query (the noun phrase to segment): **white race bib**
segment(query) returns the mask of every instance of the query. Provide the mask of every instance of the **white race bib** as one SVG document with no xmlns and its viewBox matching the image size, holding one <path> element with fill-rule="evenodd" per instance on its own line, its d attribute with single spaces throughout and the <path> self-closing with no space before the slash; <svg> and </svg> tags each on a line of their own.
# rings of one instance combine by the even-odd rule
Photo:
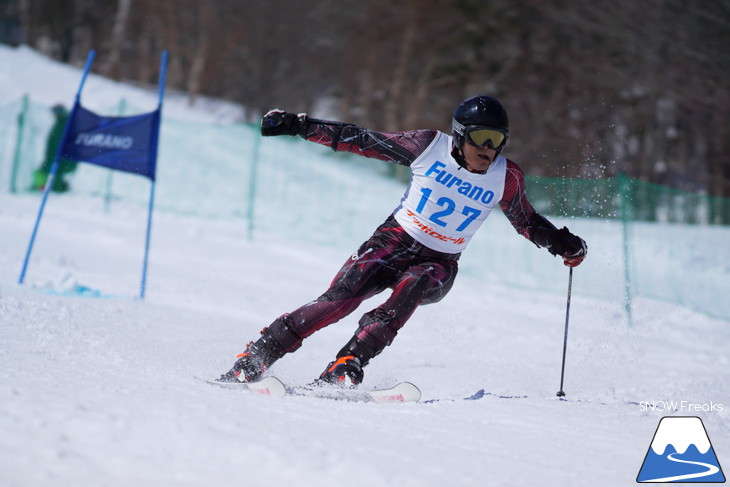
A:
<svg viewBox="0 0 730 487">
<path fill-rule="evenodd" d="M 399 207 L 394 212 L 396 220 L 418 242 L 434 250 L 447 253 L 457 253 L 462 252 L 479 227 L 503 197 L 507 162 L 503 156 L 497 157 L 485 174 L 472 173 L 459 165 L 451 155 L 452 138 L 440 131 L 427 149 L 411 164 L 412 178 Z"/>
</svg>

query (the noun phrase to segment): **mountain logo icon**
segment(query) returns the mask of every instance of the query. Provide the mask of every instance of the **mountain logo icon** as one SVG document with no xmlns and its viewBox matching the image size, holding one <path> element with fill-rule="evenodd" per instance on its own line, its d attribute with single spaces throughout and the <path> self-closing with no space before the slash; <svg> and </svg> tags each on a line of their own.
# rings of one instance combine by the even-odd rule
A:
<svg viewBox="0 0 730 487">
<path fill-rule="evenodd" d="M 709 483 L 724 483 L 726 479 L 701 419 L 697 417 L 687 417 L 669 416 L 661 419 L 648 450 L 636 480 L 639 483 L 649 482 L 654 483 L 684 482 Z"/>
</svg>

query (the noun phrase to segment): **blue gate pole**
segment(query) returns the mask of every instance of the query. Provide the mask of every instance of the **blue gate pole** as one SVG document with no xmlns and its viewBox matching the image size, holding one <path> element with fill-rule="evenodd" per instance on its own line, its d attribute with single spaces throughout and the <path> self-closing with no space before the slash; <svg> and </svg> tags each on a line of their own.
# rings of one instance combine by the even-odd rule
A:
<svg viewBox="0 0 730 487">
<path fill-rule="evenodd" d="M 23 284 L 25 277 L 32 250 L 46 202 L 51 188 L 54 182 L 55 176 L 58 166 L 58 160 L 57 156 L 54 160 L 47 179 L 39 210 L 32 233 L 18 281 L 18 284 Z"/>
<path fill-rule="evenodd" d="M 61 152 L 68 134 L 69 128 L 74 119 L 80 100 L 80 96 L 87 77 L 90 71 L 95 55 L 95 51 L 91 50 L 88 55 L 79 87 L 76 94 L 74 104 L 66 124 L 49 174 L 39 210 L 20 274 L 18 283 L 23 284 L 28 265 L 41 219 L 50 190 L 53 184 L 61 156 Z"/>
<path fill-rule="evenodd" d="M 140 287 L 140 299 L 144 299 L 146 291 L 146 286 L 152 223 L 152 219 L 154 203 L 156 172 L 156 166 L 161 118 L 162 103 L 163 103 L 166 74 L 166 69 L 168 58 L 168 52 L 163 50 L 161 63 L 158 93 L 157 123 L 153 130 L 152 147 L 151 147 L 153 159 L 155 162 L 155 177 L 151 182 L 151 186 L 148 213 L 148 221 L 147 225 L 143 263 L 142 275 Z"/>
<path fill-rule="evenodd" d="M 140 299 L 144 299 L 146 290 L 146 286 L 148 262 L 150 242 L 153 210 L 155 189 L 155 181 L 151 181 L 151 188 L 148 212 L 148 221 L 146 233 L 145 248 L 144 254 L 142 275 L 140 289 Z"/>
</svg>

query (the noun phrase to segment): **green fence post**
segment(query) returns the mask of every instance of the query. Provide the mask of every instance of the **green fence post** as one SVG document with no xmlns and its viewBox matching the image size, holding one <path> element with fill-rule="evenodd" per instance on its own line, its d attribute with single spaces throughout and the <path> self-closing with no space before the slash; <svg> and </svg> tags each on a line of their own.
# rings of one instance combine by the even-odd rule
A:
<svg viewBox="0 0 730 487">
<path fill-rule="evenodd" d="M 253 146 L 251 160 L 251 168 L 249 178 L 247 218 L 248 218 L 248 236 L 249 240 L 253 240 L 254 227 L 255 211 L 256 188 L 257 180 L 257 172 L 261 137 L 259 136 L 258 132 L 254 130 L 253 137 Z"/>
<path fill-rule="evenodd" d="M 24 94 L 22 101 L 22 110 L 18 117 L 18 134 L 17 136 L 10 182 L 10 193 L 17 193 L 17 179 L 20 163 L 23 142 L 23 138 L 29 105 L 29 94 Z"/>
<path fill-rule="evenodd" d="M 631 187 L 629 177 L 620 172 L 618 176 L 621 206 L 623 251 L 624 269 L 624 287 L 625 307 L 628 326 L 632 328 L 632 308 L 631 304 L 632 300 L 631 281 L 629 233 L 630 207 L 631 203 L 629 195 Z"/>
</svg>

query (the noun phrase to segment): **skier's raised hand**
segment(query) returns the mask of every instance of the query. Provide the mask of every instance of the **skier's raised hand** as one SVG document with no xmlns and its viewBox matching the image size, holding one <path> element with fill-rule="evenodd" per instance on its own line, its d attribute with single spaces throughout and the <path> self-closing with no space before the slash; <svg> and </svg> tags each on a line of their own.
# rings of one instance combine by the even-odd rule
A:
<svg viewBox="0 0 730 487">
<path fill-rule="evenodd" d="M 292 136 L 301 135 L 305 135 L 307 120 L 307 116 L 305 113 L 295 114 L 289 113 L 279 109 L 272 109 L 263 116 L 261 123 L 261 132 L 262 136 L 269 136 L 288 135 Z"/>
</svg>

